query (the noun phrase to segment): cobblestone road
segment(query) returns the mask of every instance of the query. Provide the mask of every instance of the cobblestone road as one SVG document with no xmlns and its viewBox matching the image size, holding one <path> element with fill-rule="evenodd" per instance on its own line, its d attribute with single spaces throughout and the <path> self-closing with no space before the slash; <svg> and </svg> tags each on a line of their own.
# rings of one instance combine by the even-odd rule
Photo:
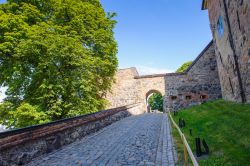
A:
<svg viewBox="0 0 250 166">
<path fill-rule="evenodd" d="M 45 156 L 39 158 L 29 164 L 29 166 L 94 166 L 101 166 L 140 165 L 159 165 L 170 166 L 174 165 L 174 160 L 176 155 L 173 149 L 172 138 L 170 132 L 169 120 L 165 114 L 145 114 L 144 115 L 128 117 L 107 127 L 92 135 L 88 136 L 81 140 L 67 146 L 62 149 Z"/>
</svg>

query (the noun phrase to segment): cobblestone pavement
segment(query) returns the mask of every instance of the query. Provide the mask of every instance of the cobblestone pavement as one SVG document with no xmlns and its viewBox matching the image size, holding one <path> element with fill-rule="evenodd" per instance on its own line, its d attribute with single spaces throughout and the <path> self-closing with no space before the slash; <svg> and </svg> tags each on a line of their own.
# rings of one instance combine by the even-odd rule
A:
<svg viewBox="0 0 250 166">
<path fill-rule="evenodd" d="M 165 114 L 143 114 L 145 115 L 134 116 L 126 118 L 107 127 L 92 135 L 86 137 L 81 140 L 62 148 L 62 149 L 45 156 L 39 158 L 29 164 L 29 166 L 102 166 L 141 165 L 161 165 L 170 166 L 174 165 L 175 153 L 173 146 L 170 126 L 168 118 Z"/>
</svg>

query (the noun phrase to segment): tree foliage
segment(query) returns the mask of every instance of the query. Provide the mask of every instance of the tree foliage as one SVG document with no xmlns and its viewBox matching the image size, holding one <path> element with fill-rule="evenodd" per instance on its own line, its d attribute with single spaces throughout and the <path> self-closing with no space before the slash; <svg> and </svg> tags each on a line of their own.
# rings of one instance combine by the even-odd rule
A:
<svg viewBox="0 0 250 166">
<path fill-rule="evenodd" d="M 1 73 L 0 78 L 0 85 L 8 87 L 5 102 L 0 105 L 0 114 L 6 113 L 0 117 L 0 122 L 3 122 L 10 127 L 14 126 L 19 127 L 40 123 L 97 111 L 104 108 L 105 104 L 103 97 L 110 88 L 115 73 L 117 68 L 117 44 L 114 39 L 113 31 L 116 21 L 112 19 L 115 14 L 111 13 L 105 14 L 99 0 L 8 0 L 8 2 L 0 5 L 0 69 Z"/>
<path fill-rule="evenodd" d="M 153 95 L 149 97 L 148 102 L 152 110 L 158 110 L 162 112 L 163 110 L 163 96 L 159 93 L 154 93 Z"/>
<path fill-rule="evenodd" d="M 180 67 L 178 68 L 176 72 L 179 72 L 177 73 L 181 72 L 185 72 L 188 68 L 188 67 L 194 62 L 190 61 L 185 63 Z"/>
</svg>

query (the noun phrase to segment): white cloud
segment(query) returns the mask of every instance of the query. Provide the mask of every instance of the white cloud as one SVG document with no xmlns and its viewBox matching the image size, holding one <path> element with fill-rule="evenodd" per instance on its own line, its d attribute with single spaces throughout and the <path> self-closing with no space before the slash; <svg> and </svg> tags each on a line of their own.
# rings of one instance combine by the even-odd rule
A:
<svg viewBox="0 0 250 166">
<path fill-rule="evenodd" d="M 143 66 L 139 65 L 140 66 L 136 66 L 137 69 L 140 75 L 144 75 L 157 74 L 171 73 L 175 71 L 170 69 L 155 68 L 147 66 Z"/>
<path fill-rule="evenodd" d="M 0 87 L 0 101 L 1 103 L 6 96 L 5 93 L 7 89 L 7 87 Z"/>
</svg>

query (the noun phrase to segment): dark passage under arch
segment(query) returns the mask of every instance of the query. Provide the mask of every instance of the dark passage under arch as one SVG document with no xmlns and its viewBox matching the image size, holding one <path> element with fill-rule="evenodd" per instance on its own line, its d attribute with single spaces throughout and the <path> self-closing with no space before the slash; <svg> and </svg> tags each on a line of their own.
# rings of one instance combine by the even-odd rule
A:
<svg viewBox="0 0 250 166">
<path fill-rule="evenodd" d="M 153 90 L 155 89 L 148 91 L 145 96 L 146 103 L 147 107 L 147 112 L 150 113 L 151 109 L 151 107 L 149 103 L 149 101 L 150 97 L 154 94 L 161 94 L 159 95 L 163 96 L 161 92 L 157 90 Z"/>
</svg>

